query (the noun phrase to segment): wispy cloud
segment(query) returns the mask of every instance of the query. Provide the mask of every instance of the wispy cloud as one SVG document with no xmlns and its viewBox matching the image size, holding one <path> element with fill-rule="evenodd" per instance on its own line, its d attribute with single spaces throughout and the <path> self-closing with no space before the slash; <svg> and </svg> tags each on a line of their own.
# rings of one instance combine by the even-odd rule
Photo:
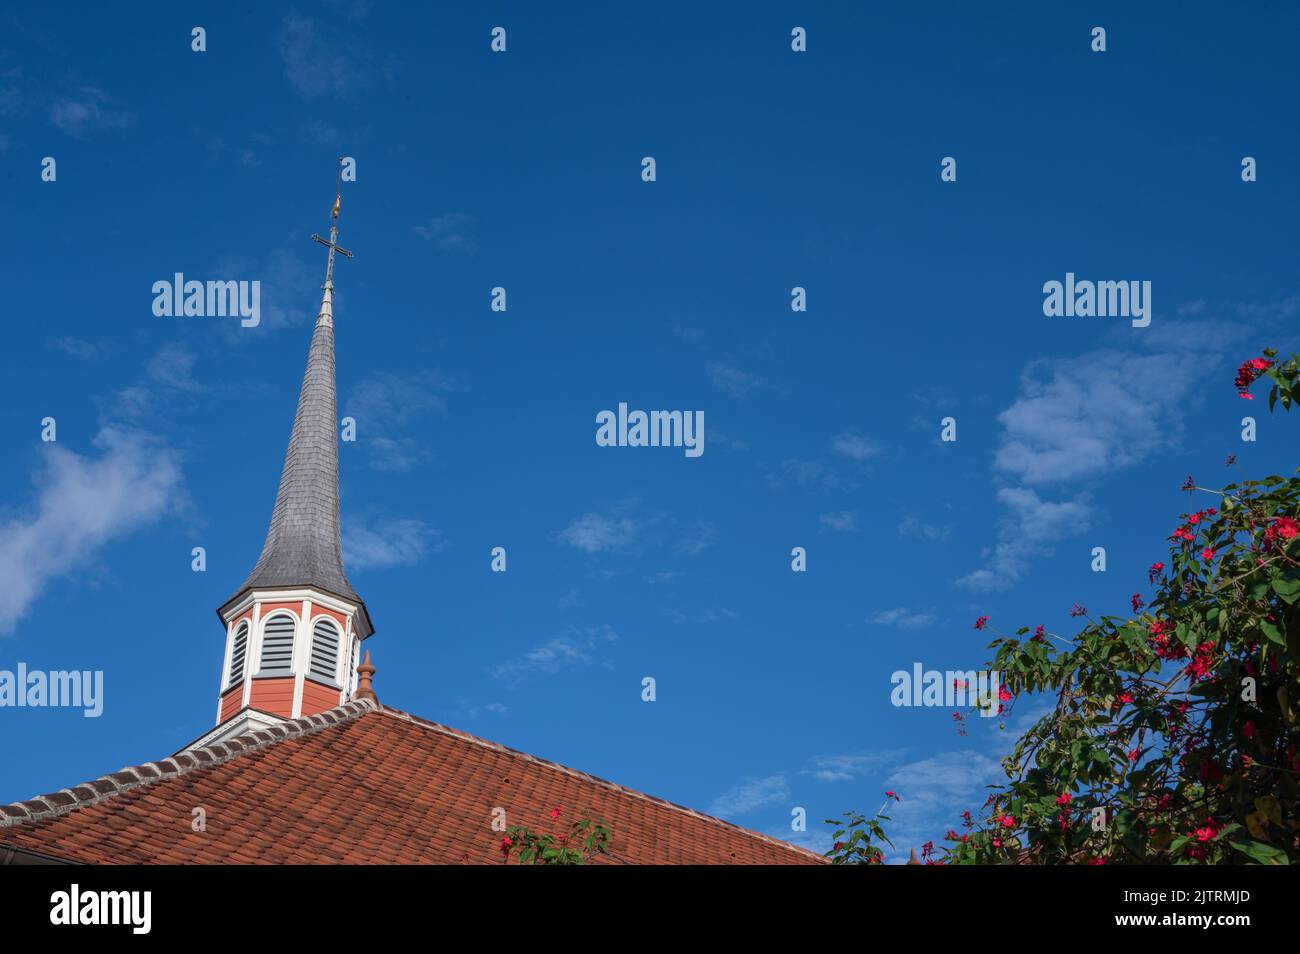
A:
<svg viewBox="0 0 1300 954">
<path fill-rule="evenodd" d="M 867 461 L 879 455 L 882 451 L 881 446 L 875 441 L 855 433 L 847 432 L 833 436 L 831 443 L 832 453 L 856 461 Z"/>
<path fill-rule="evenodd" d="M 976 813 L 988 795 L 987 786 L 1006 779 L 998 761 L 978 751 L 962 750 L 940 752 L 930 757 L 898 766 L 886 776 L 885 785 L 899 793 L 901 801 L 890 804 L 888 811 L 891 821 L 886 827 L 897 852 L 890 860 L 898 862 L 906 859 L 911 849 L 928 840 L 939 841 L 947 828 L 959 828 L 959 814 L 964 808 Z"/>
<path fill-rule="evenodd" d="M 626 552 L 638 542 L 642 529 L 641 523 L 630 515 L 620 512 L 588 512 L 575 519 L 558 534 L 560 540 L 575 548 L 588 553 L 615 552 Z"/>
<path fill-rule="evenodd" d="M 866 621 L 874 625 L 887 626 L 907 630 L 926 628 L 933 625 L 937 620 L 936 614 L 931 611 L 916 611 L 903 607 L 898 607 L 877 612 L 868 617 Z"/>
<path fill-rule="evenodd" d="M 95 561 L 109 544 L 124 538 L 178 510 L 185 500 L 180 454 L 157 437 L 127 426 L 110 424 L 103 427 L 92 442 L 98 453 L 84 456 L 53 442 L 41 447 L 43 459 L 34 480 L 38 492 L 31 503 L 0 527 L 0 634 L 9 634 L 51 580 Z"/>
<path fill-rule="evenodd" d="M 743 398 L 752 392 L 766 386 L 764 379 L 734 366 L 715 361 L 707 366 L 706 371 L 713 385 L 719 390 L 735 398 Z"/>
<path fill-rule="evenodd" d="M 106 92 L 96 87 L 84 86 L 77 90 L 57 97 L 51 102 L 49 109 L 49 119 L 54 126 L 75 138 L 82 139 L 99 132 L 128 128 L 134 125 L 135 117 Z"/>
<path fill-rule="evenodd" d="M 676 610 L 665 610 L 665 615 L 673 622 L 678 625 L 688 624 L 693 625 L 709 625 L 714 623 L 738 618 L 738 614 L 734 611 L 724 607 L 718 608 L 707 608 L 689 613 Z"/>
<path fill-rule="evenodd" d="M 368 521 L 359 516 L 353 515 L 344 518 L 341 530 L 344 564 L 351 572 L 414 565 L 428 553 L 445 549 L 447 544 L 438 530 L 422 520 L 407 518 L 381 518 Z"/>
<path fill-rule="evenodd" d="M 150 379 L 164 387 L 182 391 L 194 391 L 201 390 L 201 386 L 192 375 L 196 357 L 186 347 L 177 343 L 170 343 L 163 346 L 147 364 L 146 371 Z"/>
<path fill-rule="evenodd" d="M 561 635 L 519 656 L 494 666 L 491 671 L 493 677 L 513 687 L 539 674 L 553 674 L 567 669 L 578 668 L 602 662 L 601 651 L 607 644 L 618 640 L 618 635 L 608 624 L 581 629 L 572 628 Z"/>
<path fill-rule="evenodd" d="M 431 217 L 425 224 L 412 226 L 411 230 L 417 235 L 431 242 L 438 248 L 446 251 L 471 253 L 478 247 L 470 230 L 475 222 L 474 217 L 458 212 L 448 212 Z"/>
<path fill-rule="evenodd" d="M 712 546 L 718 540 L 718 532 L 716 527 L 711 521 L 703 520 L 698 520 L 693 522 L 679 538 L 675 546 L 677 552 L 692 556 L 698 555 Z"/>
<path fill-rule="evenodd" d="M 1176 335 L 1154 327 L 1139 340 L 1153 351 L 1123 351 L 1107 347 L 1070 359 L 1034 361 L 1022 373 L 1020 394 L 998 417 L 1003 429 L 993 468 L 1003 484 L 996 493 L 1003 510 L 994 544 L 982 551 L 982 566 L 960 578 L 957 584 L 975 591 L 1005 590 L 1022 580 L 1036 559 L 1050 554 L 1060 540 L 1087 530 L 1092 511 L 1087 491 L 1075 489 L 1046 496 L 1048 490 L 1099 480 L 1178 444 L 1184 428 L 1186 409 L 1197 398 L 1196 387 L 1220 362 L 1221 349 L 1192 325 L 1179 328 Z"/>
<path fill-rule="evenodd" d="M 817 756 L 810 760 L 808 766 L 799 773 L 810 776 L 819 781 L 828 782 L 848 781 L 865 776 L 870 772 L 878 770 L 884 765 L 902 755 L 902 750 L 888 750 L 870 753 L 835 754 Z"/>
<path fill-rule="evenodd" d="M 779 469 L 768 473 L 766 477 L 768 485 L 774 489 L 783 489 L 789 486 L 821 493 L 843 490 L 850 490 L 857 486 L 856 481 L 840 473 L 822 461 L 814 459 L 787 458 L 781 461 Z"/>
<path fill-rule="evenodd" d="M 353 42 L 343 39 L 318 20 L 295 12 L 284 17 L 277 40 L 285 77 L 296 91 L 305 98 L 314 99 L 329 96 L 353 96 L 371 86 L 370 54 Z"/>
<path fill-rule="evenodd" d="M 751 779 L 719 796 L 710 806 L 709 814 L 724 818 L 729 818 L 746 814 L 770 804 L 788 803 L 791 795 L 785 774 L 776 774 L 765 778 Z"/>
<path fill-rule="evenodd" d="M 403 432 L 419 418 L 429 414 L 446 414 L 448 405 L 445 394 L 454 389 L 452 384 L 437 373 L 376 373 L 359 382 L 344 403 L 345 414 L 356 419 L 359 447 L 363 449 L 372 468 L 384 473 L 406 473 L 431 457 L 428 443 Z"/>
<path fill-rule="evenodd" d="M 114 353 L 115 349 L 111 344 L 100 342 L 92 342 L 70 336 L 47 337 L 46 342 L 47 347 L 64 353 L 81 360 L 88 361 L 95 361 L 104 359 Z"/>
<path fill-rule="evenodd" d="M 996 545 L 982 552 L 985 565 L 960 578 L 957 584 L 978 592 L 998 591 L 1008 589 L 1021 580 L 1037 558 L 1050 552 L 1059 540 L 1085 532 L 1090 525 L 1091 509 L 1086 496 L 1059 501 L 1043 501 L 1033 489 L 1004 487 L 999 489 L 996 496 L 1004 511 L 1000 520 Z"/>
<path fill-rule="evenodd" d="M 856 510 L 846 510 L 819 514 L 819 523 L 837 532 L 856 532 L 858 528 L 858 514 Z"/>
<path fill-rule="evenodd" d="M 917 538 L 928 541 L 941 542 L 945 541 L 949 538 L 952 529 L 949 525 L 931 524 L 926 522 L 914 515 L 909 515 L 898 524 L 897 531 L 900 536 Z"/>
</svg>

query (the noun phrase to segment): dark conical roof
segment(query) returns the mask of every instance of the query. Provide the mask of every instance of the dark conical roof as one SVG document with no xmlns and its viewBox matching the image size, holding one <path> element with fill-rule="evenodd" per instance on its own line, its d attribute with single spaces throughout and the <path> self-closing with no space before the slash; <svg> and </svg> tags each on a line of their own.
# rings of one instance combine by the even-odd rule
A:
<svg viewBox="0 0 1300 954">
<path fill-rule="evenodd" d="M 327 284 L 313 334 L 296 413 L 269 530 L 260 557 L 236 597 L 251 588 L 311 586 L 357 603 L 361 602 L 344 572 L 340 539 L 339 472 L 332 304 L 332 282 Z"/>
</svg>

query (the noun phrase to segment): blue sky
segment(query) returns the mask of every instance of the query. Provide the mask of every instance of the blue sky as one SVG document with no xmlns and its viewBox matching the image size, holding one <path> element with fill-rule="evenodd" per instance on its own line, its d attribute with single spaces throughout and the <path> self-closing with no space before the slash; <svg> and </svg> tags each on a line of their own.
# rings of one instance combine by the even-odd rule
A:
<svg viewBox="0 0 1300 954">
<path fill-rule="evenodd" d="M 0 13 L 0 180 L 3 184 L 6 372 L 0 379 L 0 668 L 104 670 L 105 713 L 0 708 L 0 801 L 16 800 L 169 754 L 212 724 L 224 636 L 214 610 L 248 574 L 265 535 L 323 277 L 323 252 L 308 237 L 327 228 L 337 156 L 355 157 L 358 180 L 345 186 L 335 314 L 341 413 L 357 417 L 359 441 L 341 447 L 346 562 L 375 622 L 376 689 L 385 703 L 821 850 L 825 818 L 899 791 L 893 826 L 903 853 L 975 810 L 1036 701 L 1019 699 L 1005 730 L 978 718 L 959 736 L 947 709 L 893 708 L 889 675 L 898 668 L 970 669 L 988 659 L 975 616 L 1071 632 L 1070 605 L 1121 613 L 1183 508 L 1182 479 L 1219 480 L 1230 452 L 1252 476 L 1292 469 L 1293 425 L 1234 397 L 1234 367 L 1266 345 L 1295 346 L 1296 11 L 1260 4 L 1248 18 L 1188 3 L 1173 18 L 1117 3 L 985 11 L 954 3 L 866 9 L 856 4 L 661 5 L 637 10 L 582 4 L 390 13 L 376 3 L 245 9 L 200 5 Z M 706 451 L 596 447 L 594 415 L 617 406 L 705 411 Z M 154 317 L 150 287 L 173 276 L 261 281 L 263 321 Z M 1044 317 L 1042 284 L 1065 277 L 1152 282 L 1153 321 Z M 1259 441 L 1240 441 L 1240 418 L 1260 414 Z M 491 27 L 507 28 L 507 53 L 489 52 Z M 508 572 L 489 572 L 493 546 L 507 547 Z M 791 547 L 807 548 L 808 572 L 790 572 Z M 790 832 L 792 808 L 806 808 L 810 832 Z M 488 309 L 493 286 L 507 288 L 508 312 Z M 1092 547 L 1107 547 L 1108 572 L 1090 571 Z M 790 51 L 792 27 L 808 29 L 807 53 Z M 939 442 L 944 416 L 958 419 L 958 441 Z M 940 182 L 942 157 L 958 159 L 957 182 Z M 1241 181 L 1242 156 L 1258 159 L 1258 182 Z M 207 572 L 191 572 L 191 547 L 207 548 Z M 790 311 L 794 285 L 807 288 L 808 312 Z M 206 27 L 208 52 L 190 51 L 193 26 Z M 1092 27 L 1107 28 L 1107 52 L 1090 51 Z M 657 182 L 641 181 L 641 157 L 656 157 Z M 57 419 L 57 444 L 39 440 L 45 416 Z M 642 677 L 657 679 L 658 701 L 641 702 Z M 57 181 L 40 181 L 44 156 L 57 159 Z"/>
</svg>

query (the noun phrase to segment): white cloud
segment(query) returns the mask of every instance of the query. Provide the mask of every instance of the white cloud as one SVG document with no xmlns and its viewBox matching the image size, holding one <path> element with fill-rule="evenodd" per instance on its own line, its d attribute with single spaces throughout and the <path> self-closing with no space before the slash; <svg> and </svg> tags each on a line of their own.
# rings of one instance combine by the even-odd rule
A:
<svg viewBox="0 0 1300 954">
<path fill-rule="evenodd" d="M 810 760 L 809 766 L 799 773 L 803 775 L 809 775 L 820 781 L 829 782 L 846 781 L 861 777 L 885 763 L 902 755 L 902 750 L 892 750 L 866 754 L 838 754 L 817 756 Z"/>
<path fill-rule="evenodd" d="M 352 44 L 346 44 L 326 35 L 319 21 L 297 13 L 290 13 L 283 21 L 278 41 L 285 76 L 296 91 L 307 99 L 329 96 L 349 96 L 369 86 L 368 55 Z"/>
<path fill-rule="evenodd" d="M 109 544 L 155 522 L 184 503 L 185 497 L 179 454 L 156 437 L 122 426 L 106 425 L 92 442 L 99 452 L 97 456 L 83 456 L 54 442 L 41 447 L 44 460 L 35 480 L 38 491 L 33 505 L 0 527 L 0 634 L 9 634 L 51 580 L 91 561 Z"/>
<path fill-rule="evenodd" d="M 882 449 L 878 443 L 866 437 L 853 433 L 841 433 L 832 438 L 831 449 L 834 454 L 858 461 L 865 461 L 879 455 Z"/>
<path fill-rule="evenodd" d="M 601 625 L 582 629 L 573 629 L 515 658 L 494 666 L 491 671 L 493 677 L 514 686 L 539 673 L 553 674 L 564 669 L 581 667 L 600 661 L 599 650 L 607 643 L 617 641 L 618 636 L 609 625 Z"/>
<path fill-rule="evenodd" d="M 476 250 L 476 242 L 470 231 L 475 221 L 473 217 L 460 212 L 449 212 L 431 217 L 426 224 L 413 226 L 411 230 L 422 238 L 431 241 L 438 248 L 446 251 L 463 252 L 472 252 Z"/>
<path fill-rule="evenodd" d="M 919 629 L 933 625 L 937 620 L 937 616 L 931 611 L 914 611 L 907 608 L 900 607 L 877 612 L 867 618 L 867 622 L 874 625 L 891 626 L 903 629 Z"/>
<path fill-rule="evenodd" d="M 356 516 L 344 517 L 341 533 L 344 564 L 348 569 L 358 571 L 412 565 L 420 561 L 426 553 L 439 551 L 447 546 L 439 531 L 423 521 L 416 519 L 379 519 L 369 523 Z"/>
<path fill-rule="evenodd" d="M 155 382 L 168 388 L 185 391 L 194 391 L 202 389 L 192 376 L 195 359 L 193 353 L 178 343 L 170 343 L 163 346 L 148 363 L 146 367 L 147 374 Z"/>
<path fill-rule="evenodd" d="M 898 524 L 897 531 L 900 536 L 917 538 L 929 541 L 943 542 L 949 538 L 952 529 L 949 525 L 930 524 L 925 522 L 915 515 L 909 515 Z"/>
<path fill-rule="evenodd" d="M 1175 443 L 1182 431 L 1184 406 L 1205 370 L 1203 356 L 1191 351 L 1139 354 L 1102 350 L 1064 361 L 1031 363 L 1022 376 L 1020 396 L 998 416 L 1004 431 L 995 459 L 995 469 L 1026 485 L 1039 486 L 1109 473 L 1126 468 Z"/>
<path fill-rule="evenodd" d="M 120 108 L 112 97 L 102 90 L 92 87 L 82 87 L 77 92 L 57 97 L 50 106 L 49 118 L 53 125 L 69 135 L 80 139 L 97 132 L 128 128 L 134 124 L 134 117 L 130 112 Z"/>
<path fill-rule="evenodd" d="M 61 336 L 46 338 L 47 346 L 82 360 L 91 361 L 106 358 L 114 352 L 114 347 L 106 343 L 91 342 L 71 336 Z"/>
<path fill-rule="evenodd" d="M 858 516 L 857 511 L 843 511 L 824 513 L 819 516 L 819 521 L 822 525 L 838 532 L 855 532 L 858 528 L 857 520 Z"/>
<path fill-rule="evenodd" d="M 906 860 L 911 850 L 932 839 L 939 846 L 944 833 L 950 828 L 960 830 L 960 812 L 969 809 L 978 819 L 980 809 L 988 795 L 988 786 L 1005 780 L 1006 776 L 998 761 L 975 750 L 944 752 L 899 766 L 886 777 L 885 786 L 899 794 L 900 802 L 890 801 L 885 813 L 891 818 L 884 826 L 894 845 L 894 851 L 888 858 L 892 863 Z"/>
<path fill-rule="evenodd" d="M 1092 511 L 1084 496 L 1062 501 L 1042 501 L 1033 489 L 1003 487 L 997 493 L 997 499 L 1005 511 L 1000 521 L 996 546 L 983 551 L 984 566 L 959 579 L 958 584 L 975 591 L 983 592 L 1005 590 L 1023 578 L 1037 558 L 1050 553 L 1056 541 L 1087 531 Z"/>
<path fill-rule="evenodd" d="M 573 520 L 559 535 L 560 540 L 587 553 L 610 552 L 622 552 L 632 547 L 637 540 L 641 530 L 639 523 L 632 517 L 621 515 L 589 512 Z"/>
<path fill-rule="evenodd" d="M 718 797 L 712 804 L 708 813 L 712 815 L 725 818 L 746 814 L 766 805 L 790 801 L 790 793 L 786 777 L 782 773 L 764 778 L 749 780 Z"/>
<path fill-rule="evenodd" d="M 1023 579 L 1036 559 L 1050 554 L 1058 541 L 1087 530 L 1091 514 L 1088 493 L 1075 490 L 1054 500 L 1045 496 L 1047 488 L 1096 480 L 1137 464 L 1154 454 L 1177 445 L 1183 431 L 1185 410 L 1196 397 L 1197 383 L 1210 377 L 1222 358 L 1210 341 L 1230 339 L 1235 329 L 1219 327 L 1217 340 L 1207 337 L 1208 322 L 1168 330 L 1154 327 L 1138 340 L 1151 352 L 1100 349 L 1072 359 L 1034 361 L 1023 371 L 1019 397 L 998 416 L 1003 432 L 994 460 L 995 472 L 1014 485 L 999 488 L 996 497 L 1003 508 L 994 545 L 982 551 L 983 565 L 959 579 L 957 584 L 976 591 L 1006 590 Z"/>
<path fill-rule="evenodd" d="M 844 477 L 821 461 L 790 458 L 781 461 L 779 473 L 768 473 L 767 478 L 768 484 L 775 489 L 780 489 L 792 484 L 797 487 L 823 493 L 838 490 L 852 490 L 856 485 L 855 481 Z"/>
<path fill-rule="evenodd" d="M 736 367 L 715 361 L 709 364 L 706 370 L 714 386 L 725 393 L 736 398 L 743 398 L 751 392 L 765 386 L 766 382 L 759 376 L 742 370 Z"/>
<path fill-rule="evenodd" d="M 356 420 L 360 445 L 366 451 L 369 464 L 375 470 L 386 473 L 406 473 L 431 457 L 428 443 L 401 433 L 420 417 L 431 413 L 446 414 L 448 405 L 444 394 L 454 388 L 447 380 L 435 373 L 401 373 L 383 372 L 370 375 L 356 385 L 344 404 L 344 413 Z"/>
<path fill-rule="evenodd" d="M 676 610 L 665 610 L 665 615 L 676 624 L 680 625 L 684 624 L 707 625 L 721 621 L 739 618 L 737 613 L 724 607 L 716 609 L 708 608 L 692 613 L 686 613 Z"/>
<path fill-rule="evenodd" d="M 678 541 L 676 545 L 676 550 L 681 553 L 693 556 L 702 553 L 716 542 L 718 535 L 716 527 L 713 523 L 703 520 L 696 520 L 687 531 Z"/>
</svg>

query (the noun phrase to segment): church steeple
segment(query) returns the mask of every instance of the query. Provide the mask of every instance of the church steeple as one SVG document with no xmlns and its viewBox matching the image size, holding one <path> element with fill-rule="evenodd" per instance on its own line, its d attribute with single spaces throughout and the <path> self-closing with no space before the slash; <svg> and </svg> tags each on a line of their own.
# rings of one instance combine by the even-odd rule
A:
<svg viewBox="0 0 1300 954">
<path fill-rule="evenodd" d="M 349 582 L 343 566 L 340 539 L 339 470 L 333 317 L 333 274 L 336 253 L 351 258 L 353 254 L 337 244 L 342 174 L 342 165 L 328 240 L 314 234 L 311 238 L 328 248 L 326 277 L 269 530 L 257 563 L 239 590 L 217 610 L 228 630 L 216 729 L 205 741 L 279 721 L 326 710 L 351 697 L 357 691 L 359 643 L 374 632 L 366 607 Z"/>
</svg>

